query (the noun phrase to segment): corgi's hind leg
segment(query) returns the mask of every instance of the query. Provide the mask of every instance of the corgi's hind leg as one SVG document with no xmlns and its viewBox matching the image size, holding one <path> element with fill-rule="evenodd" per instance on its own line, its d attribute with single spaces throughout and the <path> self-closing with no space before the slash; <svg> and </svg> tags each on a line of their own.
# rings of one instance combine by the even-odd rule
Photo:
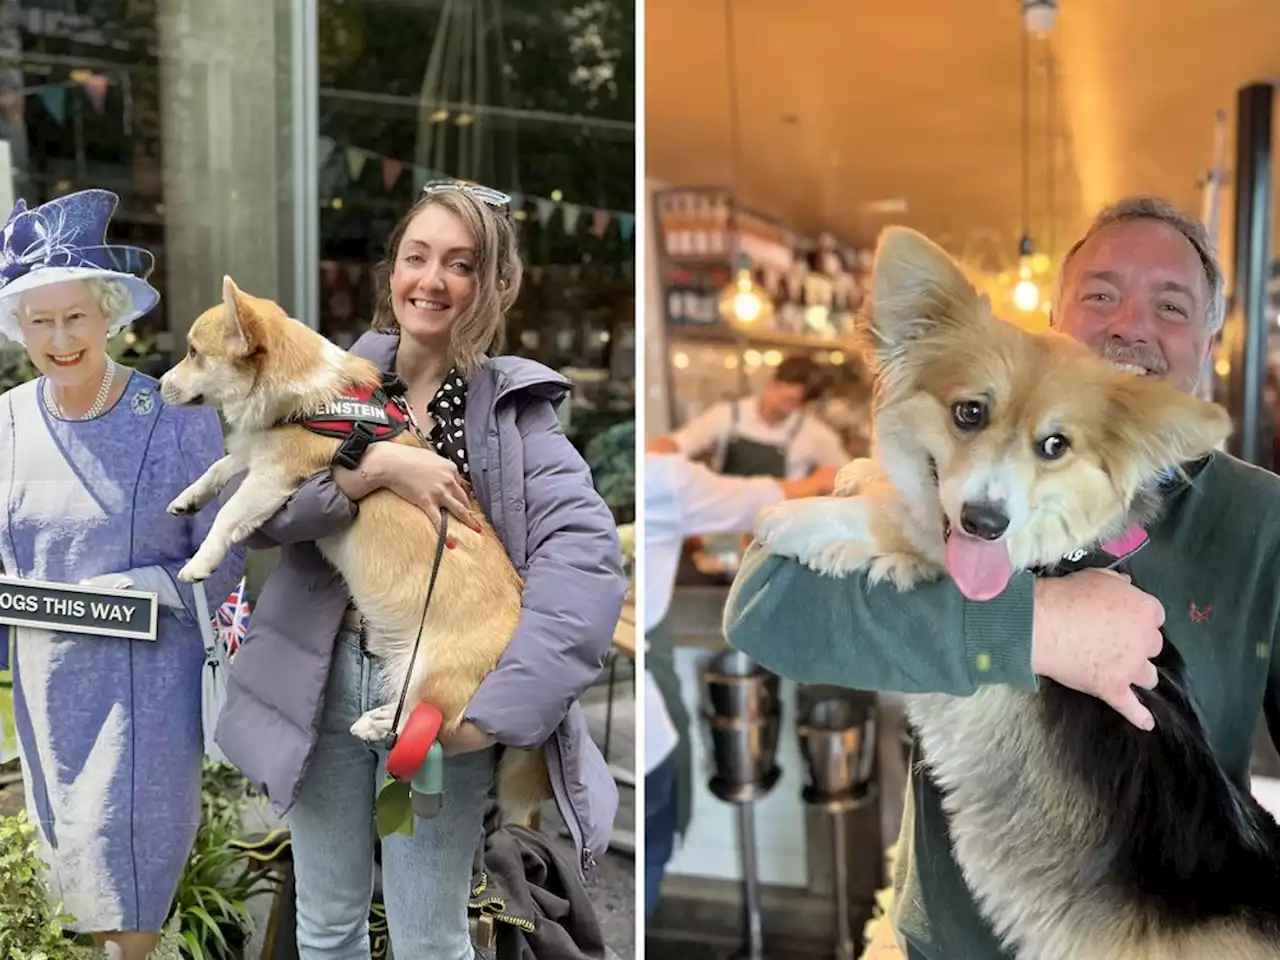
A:
<svg viewBox="0 0 1280 960">
<path fill-rule="evenodd" d="M 350 728 L 350 732 L 360 740 L 371 743 L 378 743 L 383 741 L 390 735 L 397 705 L 397 701 L 370 710 L 357 719 Z M 407 708 L 401 722 L 401 728 L 407 720 L 409 711 Z"/>
<path fill-rule="evenodd" d="M 504 754 L 497 773 L 497 790 L 498 802 L 505 814 L 520 819 L 526 818 L 554 796 L 547 764 L 545 749 L 525 750 L 508 748 Z"/>
</svg>

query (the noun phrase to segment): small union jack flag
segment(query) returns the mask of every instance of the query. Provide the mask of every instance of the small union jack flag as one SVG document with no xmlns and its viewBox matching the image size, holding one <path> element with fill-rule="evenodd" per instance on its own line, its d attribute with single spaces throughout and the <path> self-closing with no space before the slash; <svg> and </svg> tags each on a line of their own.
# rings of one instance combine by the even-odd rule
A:
<svg viewBox="0 0 1280 960">
<path fill-rule="evenodd" d="M 246 583 L 243 576 L 236 587 L 219 607 L 215 616 L 220 641 L 224 644 L 228 657 L 233 657 L 246 636 L 251 612 L 251 608 L 247 598 Z"/>
</svg>

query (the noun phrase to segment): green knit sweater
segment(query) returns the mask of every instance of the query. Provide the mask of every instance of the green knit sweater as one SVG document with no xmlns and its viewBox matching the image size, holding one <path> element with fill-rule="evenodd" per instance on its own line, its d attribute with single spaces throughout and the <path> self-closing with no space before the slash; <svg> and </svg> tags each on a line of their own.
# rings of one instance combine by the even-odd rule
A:
<svg viewBox="0 0 1280 960">
<path fill-rule="evenodd" d="M 1030 574 L 1018 575 L 1002 595 L 986 603 L 968 602 L 946 577 L 902 595 L 893 585 L 868 586 L 862 575 L 839 581 L 815 573 L 790 560 L 751 547 L 725 606 L 725 631 L 730 643 L 779 675 L 804 683 L 832 683 L 863 690 L 970 695 L 982 684 L 1005 683 L 1030 691 L 1039 686 L 1031 668 L 1033 581 Z M 1125 564 L 1136 586 L 1160 599 L 1166 610 L 1165 635 L 1183 657 L 1213 745 L 1230 776 L 1246 784 L 1254 733 L 1264 705 L 1272 740 L 1280 740 L 1280 654 L 1273 654 L 1280 615 L 1280 478 L 1222 453 L 1190 466 L 1191 483 L 1178 482 L 1169 493 L 1167 513 L 1148 531 L 1151 541 Z M 1009 957 L 979 913 L 954 859 L 939 790 L 927 774 L 914 765 L 899 843 L 894 912 L 895 926 L 908 942 L 911 957 L 931 960 L 1002 960 Z"/>
</svg>

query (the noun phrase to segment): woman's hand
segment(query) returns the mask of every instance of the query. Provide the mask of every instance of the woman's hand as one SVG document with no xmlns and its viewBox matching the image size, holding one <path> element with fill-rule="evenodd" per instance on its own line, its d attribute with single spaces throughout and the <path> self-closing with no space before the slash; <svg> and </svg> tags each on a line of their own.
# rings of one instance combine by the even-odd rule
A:
<svg viewBox="0 0 1280 960">
<path fill-rule="evenodd" d="M 443 750 L 446 757 L 487 749 L 495 744 L 495 740 L 491 736 L 483 732 L 470 721 L 462 721 L 456 730 L 449 734 L 442 733 L 439 738 Z"/>
<path fill-rule="evenodd" d="M 474 530 L 481 531 L 479 521 L 470 509 L 468 494 L 453 462 L 431 450 L 398 443 L 380 442 L 369 447 L 360 466 L 360 473 L 377 487 L 388 489 L 423 510 L 433 524 L 438 526 L 440 510 L 444 509 Z"/>
</svg>

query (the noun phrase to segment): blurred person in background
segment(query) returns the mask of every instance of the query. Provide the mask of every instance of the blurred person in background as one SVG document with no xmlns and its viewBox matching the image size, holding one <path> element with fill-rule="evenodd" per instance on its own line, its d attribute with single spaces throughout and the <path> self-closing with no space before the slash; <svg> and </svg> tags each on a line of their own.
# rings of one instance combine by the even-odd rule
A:
<svg viewBox="0 0 1280 960">
<path fill-rule="evenodd" d="M 649 453 L 646 457 L 643 534 L 644 580 L 642 623 L 646 639 L 644 792 L 646 831 L 645 866 L 645 914 L 648 921 L 656 907 L 665 866 L 674 850 L 676 836 L 684 833 L 690 813 L 692 772 L 688 741 L 689 717 L 682 700 L 672 658 L 672 643 L 662 642 L 655 651 L 649 641 L 664 633 L 674 591 L 682 544 L 689 537 L 751 530 L 760 511 L 783 500 L 830 493 L 830 477 L 825 469 L 802 478 L 780 480 L 769 477 L 729 477 L 718 474 L 678 453 Z"/>
<path fill-rule="evenodd" d="M 650 453 L 679 453 L 691 459 L 706 460 L 715 471 L 729 476 L 764 476 L 791 479 L 803 478 L 822 468 L 839 469 L 851 459 L 837 433 L 805 407 L 825 394 L 828 383 L 821 367 L 808 356 L 792 356 L 782 361 L 760 394 L 715 404 L 674 432 L 649 442 Z"/>
</svg>

